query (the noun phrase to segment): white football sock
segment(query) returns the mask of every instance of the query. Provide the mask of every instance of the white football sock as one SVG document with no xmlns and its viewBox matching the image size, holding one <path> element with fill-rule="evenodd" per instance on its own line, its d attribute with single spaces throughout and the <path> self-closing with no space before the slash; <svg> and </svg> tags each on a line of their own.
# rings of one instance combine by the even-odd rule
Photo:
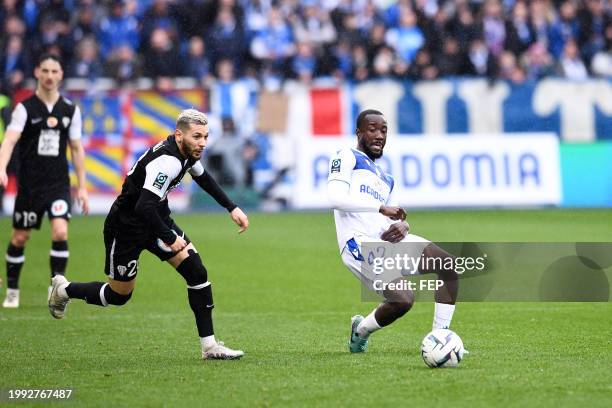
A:
<svg viewBox="0 0 612 408">
<path fill-rule="evenodd" d="M 357 328 L 357 332 L 360 337 L 366 339 L 374 332 L 382 328 L 378 323 L 375 318 L 375 313 L 376 309 L 374 309 L 369 315 L 364 318 Z"/>
<path fill-rule="evenodd" d="M 455 309 L 455 305 L 439 303 L 435 302 L 435 307 L 433 323 L 433 329 L 449 328 L 452 320 L 453 314 Z"/>
<path fill-rule="evenodd" d="M 203 350 L 206 350 L 217 344 L 216 340 L 214 335 L 210 335 L 212 336 L 202 337 L 200 339 L 201 345 Z"/>
</svg>

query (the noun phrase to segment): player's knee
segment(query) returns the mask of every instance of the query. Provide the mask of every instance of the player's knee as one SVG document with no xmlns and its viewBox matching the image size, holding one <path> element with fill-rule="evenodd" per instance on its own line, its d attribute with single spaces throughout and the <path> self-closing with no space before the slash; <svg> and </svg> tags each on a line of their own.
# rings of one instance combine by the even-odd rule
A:
<svg viewBox="0 0 612 408">
<path fill-rule="evenodd" d="M 121 306 L 126 304 L 130 300 L 132 296 L 132 291 L 127 294 L 121 294 L 114 291 L 110 286 L 111 285 L 107 285 L 104 289 L 104 297 L 107 304 L 112 305 Z"/>
<path fill-rule="evenodd" d="M 53 242 L 54 241 L 66 241 L 68 238 L 68 228 L 64 226 L 60 226 L 62 227 L 55 227 L 53 228 L 51 234 Z"/>
<path fill-rule="evenodd" d="M 178 265 L 176 269 L 183 277 L 189 287 L 196 287 L 205 284 L 208 280 L 207 271 L 201 260 L 199 254 L 192 249 L 188 250 L 189 256 L 186 258 Z"/>
<path fill-rule="evenodd" d="M 397 293 L 389 303 L 393 307 L 395 311 L 397 316 L 402 316 L 408 312 L 412 307 L 414 303 L 414 293 L 407 291 L 402 292 L 395 292 Z"/>
<path fill-rule="evenodd" d="M 25 246 L 30 237 L 30 231 L 28 230 L 14 230 L 13 234 L 11 238 L 11 244 L 17 247 L 21 248 Z"/>
<path fill-rule="evenodd" d="M 393 304 L 397 316 L 402 316 L 406 314 L 412 308 L 413 302 L 411 301 L 403 301 L 401 302 L 397 302 Z"/>
<path fill-rule="evenodd" d="M 452 265 L 449 267 L 443 267 L 436 271 L 438 278 L 446 282 L 458 280 L 459 276 L 456 270 L 456 257 L 449 255 L 442 258 L 442 265 Z"/>
</svg>

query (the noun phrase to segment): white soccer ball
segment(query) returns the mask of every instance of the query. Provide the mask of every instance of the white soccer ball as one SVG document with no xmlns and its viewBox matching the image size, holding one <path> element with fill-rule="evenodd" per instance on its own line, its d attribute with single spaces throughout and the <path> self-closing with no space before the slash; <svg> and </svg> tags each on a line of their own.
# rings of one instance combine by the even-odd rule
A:
<svg viewBox="0 0 612 408">
<path fill-rule="evenodd" d="M 422 357 L 426 365 L 432 368 L 449 367 L 456 367 L 462 359 L 465 352 L 464 346 L 460 337 L 453 331 L 446 329 L 435 329 L 424 337 L 421 348 Z"/>
</svg>

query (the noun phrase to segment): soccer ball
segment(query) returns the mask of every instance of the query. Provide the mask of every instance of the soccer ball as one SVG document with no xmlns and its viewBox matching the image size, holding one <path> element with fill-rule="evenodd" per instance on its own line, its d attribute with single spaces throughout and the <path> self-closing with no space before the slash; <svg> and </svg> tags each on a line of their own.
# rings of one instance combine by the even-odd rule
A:
<svg viewBox="0 0 612 408">
<path fill-rule="evenodd" d="M 432 368 L 449 367 L 456 367 L 462 359 L 465 352 L 462 340 L 455 332 L 447 329 L 436 329 L 426 335 L 422 342 L 421 349 L 422 357 L 426 365 Z"/>
</svg>

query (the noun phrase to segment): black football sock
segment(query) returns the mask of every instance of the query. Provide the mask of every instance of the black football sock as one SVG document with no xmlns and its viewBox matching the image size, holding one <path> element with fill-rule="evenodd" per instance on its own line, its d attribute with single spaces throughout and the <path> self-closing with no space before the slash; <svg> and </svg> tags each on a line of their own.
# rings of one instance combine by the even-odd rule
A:
<svg viewBox="0 0 612 408">
<path fill-rule="evenodd" d="M 105 306 L 102 302 L 100 292 L 105 283 L 101 282 L 91 282 L 85 283 L 75 282 L 71 282 L 66 288 L 66 292 L 70 298 L 76 298 L 85 300 L 88 304 L 92 304 L 100 306 Z"/>
<path fill-rule="evenodd" d="M 194 314 L 199 335 L 202 338 L 214 335 L 212 317 L 212 310 L 214 307 L 211 284 L 208 280 L 207 271 L 202 262 L 199 254 L 192 250 L 188 250 L 189 256 L 180 263 L 176 269 L 186 281 L 188 288 L 188 298 L 190 306 Z"/>
<path fill-rule="evenodd" d="M 50 253 L 50 261 L 51 279 L 56 275 L 65 275 L 69 255 L 68 246 L 68 242 L 64 240 L 62 241 L 53 241 Z"/>
<path fill-rule="evenodd" d="M 212 310 L 214 306 L 212 299 L 212 289 L 210 284 L 202 289 L 194 289 L 188 288 L 188 297 L 190 306 L 194 314 L 198 331 L 199 337 L 203 338 L 205 337 L 212 336 L 214 333 L 212 317 Z"/>
<path fill-rule="evenodd" d="M 10 243 L 9 243 L 6 254 L 7 285 L 8 289 L 18 289 L 19 279 L 21 270 L 24 262 L 25 262 L 24 249 L 23 247 L 17 247 Z"/>
</svg>

